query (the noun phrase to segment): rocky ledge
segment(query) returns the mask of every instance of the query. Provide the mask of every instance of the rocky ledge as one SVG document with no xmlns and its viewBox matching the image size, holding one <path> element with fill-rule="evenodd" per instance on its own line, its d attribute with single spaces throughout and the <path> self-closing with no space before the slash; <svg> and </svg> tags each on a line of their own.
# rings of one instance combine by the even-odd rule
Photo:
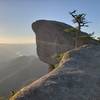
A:
<svg viewBox="0 0 100 100">
<path fill-rule="evenodd" d="M 95 44 L 93 43 L 95 42 L 83 45 L 76 49 L 70 49 L 64 53 L 62 58 L 58 65 L 59 66 L 46 75 L 37 80 L 29 85 L 25 87 L 16 93 L 10 100 L 100 100 L 100 44 Z M 46 62 L 50 63 L 48 60 Z M 42 45 L 41 48 L 39 47 L 41 51 Z M 45 52 L 44 50 L 43 53 Z M 50 60 L 49 57 L 48 59 Z M 37 27 L 39 27 L 38 25 Z M 41 27 L 43 27 L 42 25 Z M 68 44 L 67 42 L 66 44 Z M 38 31 L 38 28 L 37 29 Z"/>
<path fill-rule="evenodd" d="M 95 45 L 87 46 L 86 45 L 77 49 L 72 50 L 65 53 L 59 65 L 56 69 L 44 76 L 39 79 L 31 84 L 22 89 L 14 96 L 9 100 L 100 100 L 100 46 L 93 46 Z"/>
<path fill-rule="evenodd" d="M 51 64 L 56 64 L 57 62 L 56 58 L 55 60 L 56 55 L 58 55 L 60 53 L 65 52 L 74 48 L 75 48 L 75 36 L 76 36 L 75 32 L 70 32 L 65 30 L 75 29 L 73 27 L 67 24 L 61 22 L 48 20 L 39 20 L 35 22 L 33 22 L 32 27 L 32 28 L 36 35 L 37 51 L 37 53 L 40 59 L 41 60 L 46 63 Z M 95 42 L 91 39 L 89 39 L 88 43 L 85 39 L 85 41 L 82 39 L 81 38 L 78 42 L 78 46 L 82 46 L 84 44 L 91 43 Z M 88 34 L 84 32 L 81 32 L 80 36 L 88 36 Z"/>
</svg>

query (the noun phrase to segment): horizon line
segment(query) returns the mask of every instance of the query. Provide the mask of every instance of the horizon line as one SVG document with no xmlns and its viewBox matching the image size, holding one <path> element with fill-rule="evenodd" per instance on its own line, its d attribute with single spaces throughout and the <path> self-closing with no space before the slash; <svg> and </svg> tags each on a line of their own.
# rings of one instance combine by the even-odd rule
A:
<svg viewBox="0 0 100 100">
<path fill-rule="evenodd" d="M 37 44 L 35 43 L 0 43 L 0 45 L 5 45 L 16 44 L 20 44 L 18 45 L 25 44 Z"/>
</svg>

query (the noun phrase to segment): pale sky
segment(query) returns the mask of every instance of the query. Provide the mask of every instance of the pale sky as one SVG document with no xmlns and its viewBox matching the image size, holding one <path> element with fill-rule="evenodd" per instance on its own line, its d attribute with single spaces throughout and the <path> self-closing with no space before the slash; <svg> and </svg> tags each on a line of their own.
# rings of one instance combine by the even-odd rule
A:
<svg viewBox="0 0 100 100">
<path fill-rule="evenodd" d="M 100 0 L 0 0 L 0 43 L 35 43 L 35 35 L 32 30 L 31 27 L 32 22 L 41 19 L 46 19 L 59 21 L 64 22 L 66 23 L 74 26 L 74 25 L 71 20 L 72 20 L 72 18 L 69 14 L 68 12 L 73 10 L 76 9 L 87 14 L 87 20 L 92 23 L 89 23 L 89 28 L 84 28 L 83 30 L 90 33 L 95 32 L 96 34 L 94 35 L 99 36 L 100 36 L 100 12 L 99 14 L 100 6 Z"/>
</svg>

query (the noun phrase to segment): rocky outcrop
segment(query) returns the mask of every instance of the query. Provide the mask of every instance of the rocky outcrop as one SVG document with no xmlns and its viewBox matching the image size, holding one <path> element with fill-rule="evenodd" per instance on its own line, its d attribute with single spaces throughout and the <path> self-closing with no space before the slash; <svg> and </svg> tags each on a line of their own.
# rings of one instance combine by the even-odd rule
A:
<svg viewBox="0 0 100 100">
<path fill-rule="evenodd" d="M 22 89 L 14 96 L 9 100 L 100 100 L 100 45 L 86 45 L 76 49 L 74 49 L 65 53 L 57 68 L 48 74 L 42 77 L 38 80 L 29 85 Z"/>
<path fill-rule="evenodd" d="M 65 31 L 66 29 L 70 29 L 73 28 L 73 27 L 64 23 L 55 21 L 45 20 L 39 20 L 37 21 L 32 24 L 32 28 L 36 35 L 37 51 L 39 58 L 44 62 L 50 64 L 56 64 L 57 62 L 56 58 L 55 60 L 56 55 L 58 55 L 60 53 L 73 49 L 75 46 L 75 32 L 70 32 L 70 33 Z M 80 46 L 87 43 L 85 39 L 85 41 L 81 39 L 81 40 L 78 41 L 78 45 Z M 80 36 L 88 36 L 86 35 L 88 34 L 81 32 Z M 90 41 L 92 40 L 88 41 L 88 44 Z"/>
<path fill-rule="evenodd" d="M 41 20 L 33 23 L 32 26 L 33 29 L 36 34 L 37 47 L 37 51 L 40 59 L 45 62 L 52 65 L 57 63 L 55 56 L 59 53 L 65 52 L 62 57 L 61 61 L 58 63 L 58 67 L 46 75 L 37 80 L 29 85 L 25 87 L 16 93 L 10 100 L 100 100 L 100 45 L 95 40 L 91 39 L 87 42 L 88 41 L 79 40 L 79 44 L 78 44 L 80 47 L 76 49 L 72 49 L 74 48 L 74 43 L 75 33 L 69 33 L 64 31 L 65 29 L 69 29 L 72 28 L 72 27 L 66 24 L 60 22 L 52 21 Z M 87 34 L 82 32 L 81 35 L 82 36 L 87 36 Z"/>
</svg>

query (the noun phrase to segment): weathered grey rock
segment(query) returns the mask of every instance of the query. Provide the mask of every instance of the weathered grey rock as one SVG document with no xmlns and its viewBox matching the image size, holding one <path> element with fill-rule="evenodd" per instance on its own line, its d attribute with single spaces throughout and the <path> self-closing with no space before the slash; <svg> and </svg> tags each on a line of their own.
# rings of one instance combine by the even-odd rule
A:
<svg viewBox="0 0 100 100">
<path fill-rule="evenodd" d="M 65 28 L 66 29 L 74 28 L 72 26 L 65 24 L 61 22 L 46 20 L 39 20 L 37 21 L 32 24 L 32 28 L 36 35 L 37 51 L 39 58 L 44 62 L 50 64 L 56 64 L 57 62 L 56 58 L 55 60 L 56 55 L 58 55 L 60 53 L 73 49 L 75 46 L 75 32 L 71 33 L 65 32 Z M 77 41 L 80 43 L 78 45 L 80 46 L 87 43 L 86 41 L 81 40 Z M 81 35 L 87 35 L 87 34 L 82 32 Z"/>
<path fill-rule="evenodd" d="M 84 46 L 77 49 L 72 50 L 65 53 L 58 67 L 53 71 L 46 75 L 42 77 L 38 80 L 29 85 L 21 90 L 13 97 L 9 100 L 100 100 L 100 45 L 91 45 L 87 46 Z"/>
</svg>

